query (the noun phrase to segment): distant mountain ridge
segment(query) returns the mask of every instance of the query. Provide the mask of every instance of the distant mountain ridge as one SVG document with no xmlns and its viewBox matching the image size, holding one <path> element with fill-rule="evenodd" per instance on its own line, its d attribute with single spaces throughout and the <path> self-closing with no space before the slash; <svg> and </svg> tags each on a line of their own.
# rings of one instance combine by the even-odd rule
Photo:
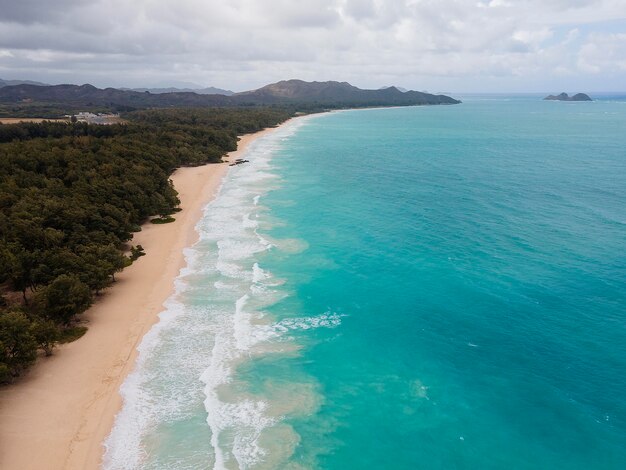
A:
<svg viewBox="0 0 626 470">
<path fill-rule="evenodd" d="M 172 93 L 186 93 L 209 94 L 216 94 L 228 96 L 235 94 L 233 91 L 229 90 L 222 89 L 214 87 L 196 88 L 185 88 L 167 87 L 162 88 L 120 88 L 120 90 L 126 91 L 147 92 L 155 94 Z"/>
<path fill-rule="evenodd" d="M 336 103 L 366 105 L 414 105 L 437 104 L 456 104 L 461 102 L 445 95 L 435 95 L 414 91 L 401 92 L 396 86 L 377 90 L 366 90 L 358 88 L 346 82 L 329 81 L 323 82 L 306 82 L 301 80 L 293 79 L 270 84 L 256 90 L 234 94 L 234 98 L 243 98 L 256 101 L 263 104 L 275 104 L 288 102 L 321 103 Z"/>
<path fill-rule="evenodd" d="M 402 92 L 406 92 L 410 90 L 407 89 L 399 86 L 384 86 L 379 88 L 381 90 L 382 90 L 394 87 L 400 91 Z"/>
<path fill-rule="evenodd" d="M 78 106 L 87 108 L 94 106 L 128 109 L 138 109 L 150 107 L 188 106 L 227 106 L 231 104 L 227 96 L 221 95 L 199 95 L 195 93 L 180 92 L 156 94 L 111 88 L 99 89 L 90 84 L 78 85 L 63 84 L 63 85 L 42 86 L 26 85 L 7 86 L 0 88 L 0 103 L 10 103 L 31 102 Z"/>
<path fill-rule="evenodd" d="M 594 101 L 586 94 L 582 93 L 578 93 L 570 97 L 567 93 L 561 93 L 558 95 L 550 95 L 544 98 L 544 100 L 568 101 Z"/>
<path fill-rule="evenodd" d="M 35 81 L 27 80 L 8 80 L 0 79 L 0 87 L 11 86 L 26 84 L 28 85 L 43 86 L 50 86 L 49 84 Z"/>
<path fill-rule="evenodd" d="M 64 85 L 42 86 L 25 84 L 0 87 L 0 103 L 15 105 L 47 105 L 80 107 L 87 109 L 91 107 L 103 107 L 114 110 L 128 110 L 155 107 L 197 107 L 275 105 L 289 105 L 304 107 L 308 109 L 384 106 L 396 106 L 456 104 L 461 102 L 448 96 L 412 91 L 402 92 L 393 86 L 380 90 L 368 90 L 360 89 L 345 82 L 307 82 L 300 80 L 287 80 L 267 85 L 258 89 L 228 96 L 221 94 L 201 94 L 194 92 L 179 92 L 154 93 L 110 88 L 100 89 L 88 84 L 82 85 Z"/>
</svg>

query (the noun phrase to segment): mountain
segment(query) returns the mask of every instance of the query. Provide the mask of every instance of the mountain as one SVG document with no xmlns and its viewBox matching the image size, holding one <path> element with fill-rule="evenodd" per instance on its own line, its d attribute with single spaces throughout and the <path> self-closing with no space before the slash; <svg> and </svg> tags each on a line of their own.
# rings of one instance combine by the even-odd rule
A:
<svg viewBox="0 0 626 470">
<path fill-rule="evenodd" d="M 28 85 L 45 86 L 51 86 L 48 84 L 44 83 L 35 81 L 27 80 L 6 80 L 0 79 L 0 87 L 11 86 L 26 84 Z"/>
<path fill-rule="evenodd" d="M 265 86 L 256 90 L 234 94 L 234 97 L 242 100 L 264 104 L 297 103 L 314 103 L 322 105 L 357 106 L 414 105 L 437 104 L 457 104 L 459 101 L 444 95 L 434 95 L 413 91 L 403 92 L 394 87 L 377 90 L 368 90 L 360 89 L 345 82 L 328 81 L 324 82 L 305 82 L 301 80 L 287 80 Z"/>
<path fill-rule="evenodd" d="M 567 93 L 561 93 L 558 95 L 550 95 L 544 98 L 544 100 L 570 101 L 593 101 L 587 94 L 581 93 L 576 94 L 570 97 Z"/>
<path fill-rule="evenodd" d="M 396 86 L 395 86 L 398 90 L 402 92 L 406 92 L 410 90 L 407 89 L 402 87 Z M 384 86 L 378 89 L 382 90 L 394 87 L 394 86 Z"/>
<path fill-rule="evenodd" d="M 188 92 L 151 93 L 147 91 L 142 92 L 112 88 L 100 89 L 88 84 L 82 85 L 59 85 L 49 86 L 23 85 L 5 86 L 0 89 L 0 104 L 11 105 L 11 109 L 16 109 L 16 105 L 26 107 L 43 106 L 86 110 L 101 108 L 118 111 L 156 107 L 206 107 L 229 106 L 286 105 L 308 110 L 356 107 L 428 105 L 441 104 L 455 104 L 459 101 L 444 95 L 434 95 L 413 91 L 402 92 L 393 86 L 382 90 L 363 90 L 344 82 L 306 82 L 299 80 L 288 80 L 268 85 L 258 89 L 229 96 L 218 94 L 202 94 Z"/>
<path fill-rule="evenodd" d="M 217 94 L 221 95 L 230 96 L 235 92 L 214 87 L 198 88 L 184 88 L 168 87 L 166 88 L 134 88 L 130 89 L 126 88 L 121 88 L 121 90 L 133 91 L 142 92 L 148 92 L 153 94 L 174 93 L 186 93 L 209 94 Z"/>
<path fill-rule="evenodd" d="M 118 109 L 181 106 L 227 106 L 232 105 L 228 97 L 221 95 L 199 95 L 195 93 L 174 93 L 152 94 L 148 92 L 139 92 L 112 88 L 100 89 L 88 84 L 83 85 L 65 85 L 43 86 L 25 85 L 7 86 L 0 88 L 0 103 L 45 103 L 50 104 L 80 106 L 85 108 L 94 107 L 108 107 Z"/>
</svg>

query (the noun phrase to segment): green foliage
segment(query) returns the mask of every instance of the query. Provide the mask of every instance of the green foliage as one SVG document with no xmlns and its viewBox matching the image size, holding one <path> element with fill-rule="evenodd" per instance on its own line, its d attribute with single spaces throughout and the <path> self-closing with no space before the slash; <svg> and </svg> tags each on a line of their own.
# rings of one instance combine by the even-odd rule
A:
<svg viewBox="0 0 626 470">
<path fill-rule="evenodd" d="M 17 310 L 0 312 L 0 381 L 6 382 L 19 375 L 21 371 L 25 369 L 33 363 L 37 356 L 37 343 L 35 338 L 32 334 L 30 328 L 31 323 L 25 314 Z"/>
<path fill-rule="evenodd" d="M 91 305 L 92 301 L 91 291 L 87 285 L 80 281 L 78 277 L 63 274 L 59 276 L 46 287 L 37 292 L 35 298 L 35 302 L 43 315 L 59 324 L 68 325 L 75 316 L 83 312 Z"/>
<path fill-rule="evenodd" d="M 75 326 L 67 328 L 61 330 L 58 342 L 62 344 L 72 342 L 82 337 L 87 331 L 87 327 L 81 326 Z"/>
<path fill-rule="evenodd" d="M 38 347 L 44 351 L 46 356 L 52 355 L 52 350 L 56 343 L 60 340 L 61 334 L 59 327 L 54 322 L 50 320 L 37 319 L 30 324 L 30 332 L 34 338 Z"/>
<path fill-rule="evenodd" d="M 130 258 L 131 262 L 136 260 L 140 257 L 145 255 L 146 254 L 142 245 L 138 245 L 136 246 L 132 246 L 130 250 L 131 252 Z"/>
<path fill-rule="evenodd" d="M 156 223 L 172 221 L 180 203 L 169 176 L 176 167 L 220 162 L 225 153 L 236 149 L 238 135 L 277 125 L 292 114 L 291 110 L 276 108 L 206 108 L 151 110 L 132 112 L 124 116 L 128 123 L 103 126 L 77 122 L 52 122 L 0 125 L 0 284 L 22 294 L 21 311 L 16 313 L 14 307 L 0 307 L 0 343 L 0 381 L 10 380 L 34 360 L 38 348 L 49 354 L 55 343 L 85 333 L 71 325 L 75 318 L 91 304 L 93 296 L 115 281 L 115 274 L 145 253 L 141 246 L 131 248 L 130 258 L 123 255 L 121 250 L 145 221 L 155 215 L 161 216 Z"/>
<path fill-rule="evenodd" d="M 155 218 L 151 219 L 151 223 L 156 224 L 164 224 L 171 223 L 175 221 L 175 218 L 170 216 L 162 216 Z"/>
<path fill-rule="evenodd" d="M 1 361 L 0 362 L 0 384 L 7 383 L 11 381 L 13 377 L 10 370 L 9 366 L 5 363 Z M 0 348 L 2 348 L 2 345 L 0 345 Z"/>
</svg>

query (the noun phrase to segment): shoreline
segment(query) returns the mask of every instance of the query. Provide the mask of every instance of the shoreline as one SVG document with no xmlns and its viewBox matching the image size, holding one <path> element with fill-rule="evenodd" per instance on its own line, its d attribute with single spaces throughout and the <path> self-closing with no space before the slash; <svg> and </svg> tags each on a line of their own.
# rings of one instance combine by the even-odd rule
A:
<svg viewBox="0 0 626 470">
<path fill-rule="evenodd" d="M 185 264 L 184 249 L 194 244 L 199 236 L 195 228 L 204 208 L 217 194 L 229 167 L 227 163 L 177 169 L 171 176 L 180 198 L 182 210 L 175 214 L 175 223 L 159 225 L 147 223 L 134 235 L 132 243 L 142 245 L 147 253 L 118 275 L 115 284 L 96 300 L 91 308 L 80 317 L 90 329 L 80 340 L 56 347 L 53 357 L 42 359 L 15 384 L 0 389 L 0 468 L 28 470 L 51 469 L 95 469 L 100 467 L 104 451 L 103 443 L 112 428 L 115 417 L 122 405 L 119 388 L 135 364 L 138 346 L 144 335 L 159 320 L 158 315 L 164 310 L 163 303 L 174 293 L 174 282 Z M 253 141 L 276 130 L 281 126 L 241 136 L 236 151 L 230 152 L 224 160 L 228 162 L 242 155 Z"/>
</svg>

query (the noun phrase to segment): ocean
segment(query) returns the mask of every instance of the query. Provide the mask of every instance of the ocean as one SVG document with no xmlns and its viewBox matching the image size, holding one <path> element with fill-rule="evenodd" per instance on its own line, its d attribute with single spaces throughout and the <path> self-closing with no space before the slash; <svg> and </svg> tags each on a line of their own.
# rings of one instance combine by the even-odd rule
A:
<svg viewBox="0 0 626 470">
<path fill-rule="evenodd" d="M 245 156 L 251 163 L 232 168 L 197 226 L 201 239 L 185 253 L 187 261 L 158 324 L 143 338 L 136 367 L 120 389 L 125 402 L 107 442 L 104 469 L 621 469 L 626 467 L 626 99 L 609 97 L 589 103 L 546 102 L 535 96 L 470 96 L 459 105 L 341 111 L 298 118 L 252 144 Z"/>
</svg>

